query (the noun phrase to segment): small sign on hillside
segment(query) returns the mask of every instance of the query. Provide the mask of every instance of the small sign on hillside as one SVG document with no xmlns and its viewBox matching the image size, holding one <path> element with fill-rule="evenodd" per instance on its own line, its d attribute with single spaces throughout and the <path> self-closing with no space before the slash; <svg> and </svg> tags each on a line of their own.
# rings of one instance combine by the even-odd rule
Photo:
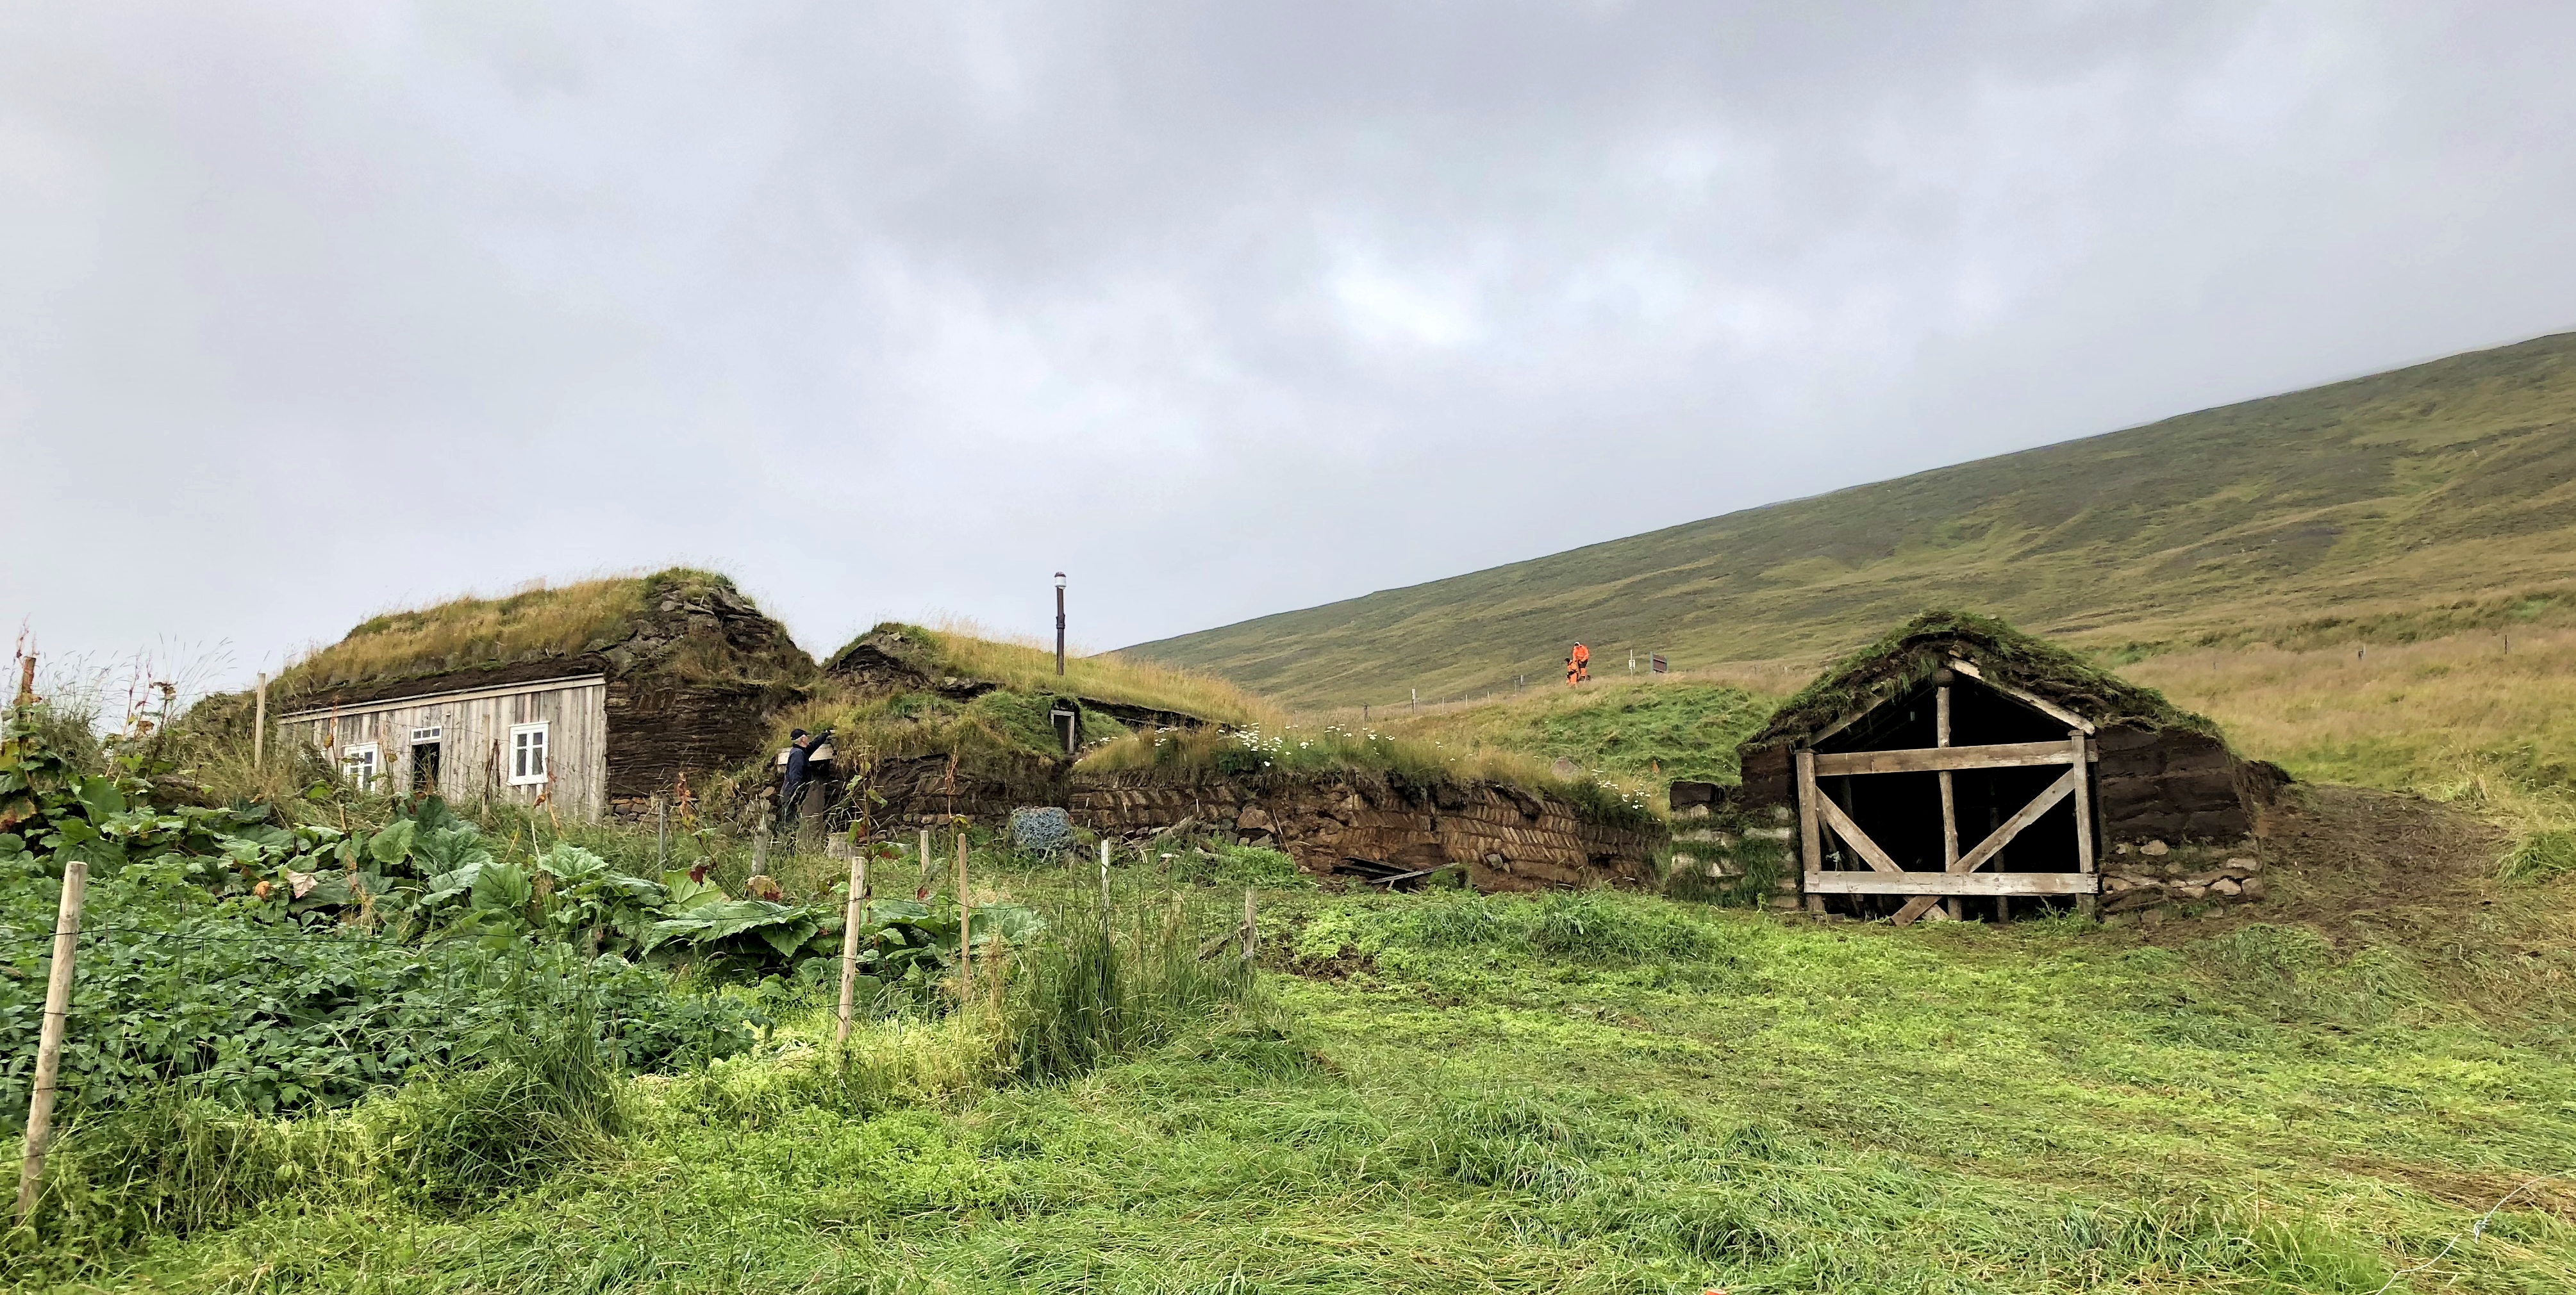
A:
<svg viewBox="0 0 2576 1295">
<path fill-rule="evenodd" d="M 1650 657 L 1650 669 L 1652 673 L 1663 673 L 1668 672 L 1668 663 L 1666 658 L 1658 653 Z"/>
</svg>

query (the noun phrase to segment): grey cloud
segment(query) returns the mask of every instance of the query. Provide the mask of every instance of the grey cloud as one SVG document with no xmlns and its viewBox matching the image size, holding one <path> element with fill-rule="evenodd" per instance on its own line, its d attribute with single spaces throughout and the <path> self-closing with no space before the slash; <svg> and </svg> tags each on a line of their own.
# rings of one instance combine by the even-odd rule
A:
<svg viewBox="0 0 2576 1295">
<path fill-rule="evenodd" d="M 2574 17 L 2562 6 L 1971 4 L 1967 5 L 324 5 L 24 7 L 0 23 L 0 450 L 27 542 L 0 560 L 0 600 L 60 647 L 113 648 L 172 632 L 232 639 L 244 670 L 390 603 L 685 558 L 734 570 L 818 649 L 880 615 L 952 610 L 1007 628 L 1043 628 L 1049 570 L 1074 570 L 1082 639 L 1106 647 L 2570 325 Z"/>
</svg>

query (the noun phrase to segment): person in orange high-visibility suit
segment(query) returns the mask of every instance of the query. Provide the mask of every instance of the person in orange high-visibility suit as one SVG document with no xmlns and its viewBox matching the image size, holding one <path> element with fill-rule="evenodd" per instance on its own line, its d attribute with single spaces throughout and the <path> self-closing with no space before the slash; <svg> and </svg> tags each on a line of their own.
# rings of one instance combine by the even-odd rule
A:
<svg viewBox="0 0 2576 1295">
<path fill-rule="evenodd" d="M 1588 664 L 1591 654 L 1585 645 L 1579 642 L 1574 645 L 1567 661 L 1567 678 L 1570 686 L 1588 681 Z"/>
</svg>

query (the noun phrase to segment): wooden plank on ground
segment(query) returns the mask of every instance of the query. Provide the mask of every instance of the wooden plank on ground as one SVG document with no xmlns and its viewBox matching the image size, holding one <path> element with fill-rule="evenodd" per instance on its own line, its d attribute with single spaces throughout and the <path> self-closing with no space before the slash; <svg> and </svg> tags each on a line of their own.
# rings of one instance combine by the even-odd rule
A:
<svg viewBox="0 0 2576 1295">
<path fill-rule="evenodd" d="M 2071 763 L 2069 743 L 2059 741 L 1829 753 L 1815 756 L 1817 776 L 1836 776 L 2059 765 Z"/>
<path fill-rule="evenodd" d="M 1972 851 L 1950 867 L 1955 872 L 1973 872 L 1990 860 L 2021 831 L 2029 826 L 2083 783 L 2086 771 L 2081 766 L 2072 768 L 1992 833 Z"/>
<path fill-rule="evenodd" d="M 1892 874 L 1877 872 L 1809 872 L 1803 882 L 1810 894 L 1878 894 L 1920 896 L 2081 895 L 2099 893 L 2100 876 L 2077 873 L 1940 873 L 1927 871 Z"/>
<path fill-rule="evenodd" d="M 1928 914 L 1946 917 L 1946 912 L 1937 906 L 1941 898 L 1934 895 L 1920 895 L 1911 899 L 1891 917 L 1892 925 L 1901 928 Z"/>
</svg>

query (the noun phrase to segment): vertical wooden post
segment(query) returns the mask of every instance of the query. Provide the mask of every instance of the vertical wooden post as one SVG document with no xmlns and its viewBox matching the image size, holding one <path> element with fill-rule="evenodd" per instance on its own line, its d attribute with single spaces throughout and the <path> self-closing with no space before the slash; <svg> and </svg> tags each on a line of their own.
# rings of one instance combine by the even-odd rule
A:
<svg viewBox="0 0 2576 1295">
<path fill-rule="evenodd" d="M 1800 824 L 1802 873 L 1823 871 L 1818 812 L 1816 806 L 1818 791 L 1814 769 L 1814 752 L 1810 749 L 1800 749 L 1795 754 L 1798 806 Z M 1806 898 L 1808 911 L 1823 912 L 1823 896 L 1810 894 Z"/>
<path fill-rule="evenodd" d="M 1944 871 L 1955 870 L 1959 857 L 1953 772 L 1944 768 L 1937 773 L 1943 823 Z M 1945 748 L 1952 744 L 1952 691 L 1946 683 L 1936 689 L 1936 747 Z M 1947 910 L 1954 919 L 1964 917 L 1962 901 L 1953 896 L 1947 902 Z"/>
<path fill-rule="evenodd" d="M 1256 896 L 1255 888 L 1247 887 L 1244 893 L 1244 914 L 1242 932 L 1242 956 L 1247 963 L 1251 962 L 1255 955 L 1257 943 Z"/>
<path fill-rule="evenodd" d="M 935 868 L 930 829 L 924 827 L 919 830 L 917 857 L 919 871 L 915 899 L 926 902 L 934 890 Z"/>
<path fill-rule="evenodd" d="M 668 870 L 667 834 L 667 806 L 662 796 L 657 792 L 653 799 L 656 823 L 657 870 Z"/>
<path fill-rule="evenodd" d="M 846 909 L 836 1041 L 845 1044 L 852 1030 L 860 925 L 867 879 L 867 845 L 861 844 L 853 847 Z"/>
<path fill-rule="evenodd" d="M 27 1223 L 36 1203 L 50 1136 L 50 1125 L 57 1094 L 57 1077 L 73 983 L 77 940 L 86 886 L 87 862 L 75 860 L 66 863 L 55 934 L 52 961 L 43 1013 L 16 1205 L 16 1217 L 21 1224 Z"/>
<path fill-rule="evenodd" d="M 765 875 L 768 843 L 770 831 L 770 819 L 768 814 L 764 811 L 753 839 L 753 858 L 751 870 L 754 875 Z"/>
<path fill-rule="evenodd" d="M 2072 798 L 2075 818 L 2079 871 L 2087 875 L 2094 874 L 2096 867 L 2090 793 L 2090 774 L 2088 740 L 2081 730 L 2070 730 L 2069 736 L 2075 780 Z M 2088 917 L 2097 914 L 2098 895 L 2087 893 L 2078 897 L 2078 910 Z"/>
<path fill-rule="evenodd" d="M 969 883 L 967 842 L 965 830 L 961 827 L 955 831 L 955 843 L 957 906 L 960 918 L 960 954 L 961 1002 L 972 986 L 971 917 L 972 910 Z"/>
<path fill-rule="evenodd" d="M 255 690 L 255 712 L 253 742 L 253 767 L 256 772 L 264 768 L 264 741 L 267 724 L 267 692 L 268 676 L 263 672 L 258 675 Z"/>
</svg>

